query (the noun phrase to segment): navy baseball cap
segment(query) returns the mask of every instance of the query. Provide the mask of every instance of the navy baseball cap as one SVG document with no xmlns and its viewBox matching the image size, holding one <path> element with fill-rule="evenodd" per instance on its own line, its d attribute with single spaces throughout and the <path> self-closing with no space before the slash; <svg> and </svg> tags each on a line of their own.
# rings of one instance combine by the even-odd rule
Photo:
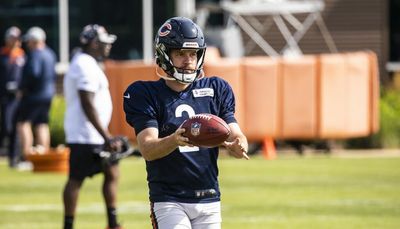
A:
<svg viewBox="0 0 400 229">
<path fill-rule="evenodd" d="M 80 40 L 81 44 L 87 44 L 93 40 L 97 38 L 100 42 L 108 44 L 110 44 L 114 43 L 117 38 L 117 36 L 113 34 L 109 34 L 103 26 L 96 24 L 89 24 L 84 27 L 83 30 L 80 35 Z"/>
</svg>

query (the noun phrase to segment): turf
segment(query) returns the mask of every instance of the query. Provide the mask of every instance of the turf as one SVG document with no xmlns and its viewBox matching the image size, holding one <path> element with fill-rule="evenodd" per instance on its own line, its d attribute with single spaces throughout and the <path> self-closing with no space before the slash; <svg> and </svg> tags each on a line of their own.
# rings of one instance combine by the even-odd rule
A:
<svg viewBox="0 0 400 229">
<path fill-rule="evenodd" d="M 293 157 L 267 161 L 257 156 L 248 161 L 221 157 L 219 163 L 222 194 L 222 210 L 223 222 L 222 227 L 231 229 L 262 228 L 400 228 L 400 157 L 380 158 L 341 158 L 324 156 L 322 157 Z M 50 229 L 61 228 L 62 218 L 62 207 L 61 194 L 66 177 L 64 174 L 20 172 L 7 168 L 6 162 L 3 158 L 0 162 L 0 229 Z M 119 217 L 126 229 L 151 228 L 144 161 L 140 158 L 128 158 L 121 162 L 121 176 L 119 192 Z M 100 188 L 103 177 L 98 176 L 86 181 L 81 192 L 76 220 L 76 229 L 94 229 L 105 228 L 106 222 Z"/>
</svg>

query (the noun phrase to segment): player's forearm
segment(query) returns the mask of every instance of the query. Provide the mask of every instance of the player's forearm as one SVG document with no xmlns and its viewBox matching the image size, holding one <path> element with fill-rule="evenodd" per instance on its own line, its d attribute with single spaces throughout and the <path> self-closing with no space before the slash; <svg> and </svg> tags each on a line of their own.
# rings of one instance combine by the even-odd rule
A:
<svg viewBox="0 0 400 229">
<path fill-rule="evenodd" d="M 87 107 L 84 110 L 84 114 L 85 112 L 86 116 L 89 121 L 98 132 L 104 139 L 106 141 L 108 141 L 111 137 L 111 135 L 106 128 L 104 128 L 101 124 L 96 111 L 95 112 L 94 108 L 90 109 Z"/>
<path fill-rule="evenodd" d="M 229 136 L 228 141 L 232 141 L 237 138 L 239 138 L 239 140 L 242 146 L 246 151 L 247 153 L 248 147 L 248 143 L 247 138 L 243 133 L 240 128 L 238 124 L 234 123 L 229 124 L 229 125 L 231 129 L 231 135 Z"/>
<path fill-rule="evenodd" d="M 158 128 L 150 127 L 140 131 L 137 135 L 137 140 L 139 147 L 139 149 L 142 154 L 143 158 L 149 161 L 159 159 L 168 155 L 174 151 L 178 146 L 191 146 L 188 138 L 182 135 L 186 130 L 182 128 L 178 128 L 174 133 L 162 138 L 159 138 L 159 133 Z"/>
<path fill-rule="evenodd" d="M 248 142 L 246 137 L 241 130 L 238 124 L 234 123 L 230 123 L 232 124 L 229 124 L 231 131 L 231 133 L 228 139 L 229 144 L 224 144 L 227 148 L 230 155 L 237 158 L 242 158 L 249 159 L 248 154 L 247 156 L 248 148 Z"/>
<path fill-rule="evenodd" d="M 139 149 L 144 159 L 148 161 L 159 159 L 168 155 L 175 150 L 178 146 L 177 142 L 176 142 L 174 137 L 171 134 L 170 136 L 164 137 L 165 138 L 150 139 L 143 141 L 138 141 L 139 145 Z"/>
<path fill-rule="evenodd" d="M 150 161 L 158 159 L 166 156 L 175 150 L 178 146 L 177 135 L 174 133 L 168 136 L 159 139 L 159 133 L 157 128 L 150 127 L 143 130 L 137 133 L 137 140 L 140 152 L 145 160 Z"/>
</svg>

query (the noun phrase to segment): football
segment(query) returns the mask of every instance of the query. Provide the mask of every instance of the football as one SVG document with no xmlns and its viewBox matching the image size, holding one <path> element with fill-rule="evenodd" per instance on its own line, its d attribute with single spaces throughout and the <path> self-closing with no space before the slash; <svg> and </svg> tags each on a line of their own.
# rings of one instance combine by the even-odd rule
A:
<svg viewBox="0 0 400 229">
<path fill-rule="evenodd" d="M 229 137 L 230 133 L 230 129 L 226 122 L 217 116 L 210 114 L 203 113 L 205 114 L 198 114 L 191 117 L 183 122 L 181 126 L 183 128 L 187 131 L 182 135 L 189 138 L 190 143 L 196 146 L 207 147 L 215 147 L 223 143 Z"/>
</svg>

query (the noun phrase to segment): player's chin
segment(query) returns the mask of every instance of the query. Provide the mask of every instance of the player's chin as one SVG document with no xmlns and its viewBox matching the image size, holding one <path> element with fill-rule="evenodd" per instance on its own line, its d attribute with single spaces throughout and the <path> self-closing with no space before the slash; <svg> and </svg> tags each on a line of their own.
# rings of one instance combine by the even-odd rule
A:
<svg viewBox="0 0 400 229">
<path fill-rule="evenodd" d="M 195 70 L 193 69 L 194 70 L 190 69 L 179 69 L 178 72 L 180 73 L 187 74 L 191 74 L 195 73 Z"/>
<path fill-rule="evenodd" d="M 103 58 L 105 58 L 109 57 L 110 53 L 110 51 L 105 51 L 103 54 Z"/>
</svg>

